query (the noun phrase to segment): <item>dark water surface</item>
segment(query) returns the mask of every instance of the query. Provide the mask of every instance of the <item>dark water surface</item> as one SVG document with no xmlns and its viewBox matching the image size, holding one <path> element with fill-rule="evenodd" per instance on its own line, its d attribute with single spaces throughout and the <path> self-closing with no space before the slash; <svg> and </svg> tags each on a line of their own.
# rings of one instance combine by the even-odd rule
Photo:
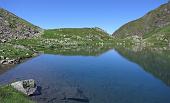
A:
<svg viewBox="0 0 170 103">
<path fill-rule="evenodd" d="M 37 101 L 41 103 L 170 103 L 170 94 L 169 77 L 170 73 L 169 61 L 164 60 L 164 65 L 168 62 L 167 66 L 162 67 L 163 72 L 161 72 L 161 67 L 157 64 L 152 64 L 153 62 L 149 63 L 148 58 L 144 59 L 141 59 L 142 63 L 136 61 L 129 55 L 131 54 L 135 55 L 135 53 L 130 53 L 118 52 L 114 50 L 110 50 L 98 56 L 73 56 L 51 55 L 47 54 L 41 55 L 15 67 L 15 68 L 8 71 L 0 75 L 0 84 L 4 84 L 9 83 L 16 80 L 31 79 L 35 79 L 41 88 L 41 95 L 33 96 L 32 99 Z M 140 59 L 140 55 L 136 57 Z"/>
</svg>

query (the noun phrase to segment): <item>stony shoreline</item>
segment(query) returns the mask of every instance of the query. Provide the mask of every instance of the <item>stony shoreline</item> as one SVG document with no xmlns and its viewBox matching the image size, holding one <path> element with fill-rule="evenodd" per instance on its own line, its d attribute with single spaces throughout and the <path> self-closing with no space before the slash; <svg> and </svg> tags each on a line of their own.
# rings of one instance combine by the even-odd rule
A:
<svg viewBox="0 0 170 103">
<path fill-rule="evenodd" d="M 5 58 L 7 59 L 0 60 L 0 64 L 6 65 L 9 64 L 19 64 L 21 62 L 21 58 L 13 59 Z"/>
<path fill-rule="evenodd" d="M 34 54 L 34 55 L 27 57 L 23 57 L 25 58 L 20 57 L 13 59 L 9 59 L 8 57 L 0 56 L 0 65 L 13 65 L 22 63 L 24 61 L 33 57 L 35 57 L 41 54 L 35 53 Z"/>
</svg>

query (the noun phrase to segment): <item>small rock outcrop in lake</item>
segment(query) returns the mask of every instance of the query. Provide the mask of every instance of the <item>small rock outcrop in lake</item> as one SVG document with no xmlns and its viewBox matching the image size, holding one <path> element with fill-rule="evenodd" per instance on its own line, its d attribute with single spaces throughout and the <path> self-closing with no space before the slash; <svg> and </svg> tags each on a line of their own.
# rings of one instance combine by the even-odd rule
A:
<svg viewBox="0 0 170 103">
<path fill-rule="evenodd" d="M 16 82 L 11 84 L 12 87 L 17 90 L 23 93 L 24 94 L 29 95 L 27 96 L 34 95 L 35 94 L 37 90 L 37 86 L 36 85 L 35 80 L 31 79 L 27 80 L 25 80 Z"/>
</svg>

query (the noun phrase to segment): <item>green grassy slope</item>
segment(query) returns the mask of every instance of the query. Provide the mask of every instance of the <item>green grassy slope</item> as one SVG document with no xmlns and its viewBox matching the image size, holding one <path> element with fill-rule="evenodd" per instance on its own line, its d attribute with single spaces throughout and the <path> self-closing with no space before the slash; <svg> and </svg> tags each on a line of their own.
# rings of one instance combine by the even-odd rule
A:
<svg viewBox="0 0 170 103">
<path fill-rule="evenodd" d="M 151 34 L 151 36 L 148 36 L 149 34 L 144 38 L 147 38 L 143 40 L 146 42 L 147 42 L 151 43 L 155 45 L 160 45 L 158 46 L 163 45 L 169 45 L 170 43 L 170 25 L 167 26 L 163 28 L 159 29 L 160 30 L 156 32 Z"/>
<path fill-rule="evenodd" d="M 128 23 L 123 26 L 114 33 L 113 32 L 113 36 L 117 37 L 118 38 L 125 38 L 129 36 L 135 35 L 140 36 L 146 38 L 144 37 L 148 37 L 154 34 L 160 30 L 160 29 L 165 27 L 169 25 L 170 23 L 170 3 L 169 3 L 162 5 L 158 8 L 148 13 L 144 16 L 141 18 L 134 21 Z"/>
<path fill-rule="evenodd" d="M 59 29 L 47 30 L 44 32 L 44 36 L 43 34 L 42 37 L 52 39 L 68 39 L 76 41 L 89 42 L 96 41 L 100 42 L 98 41 L 108 41 L 113 38 L 110 38 L 112 37 L 107 34 L 109 33 L 107 33 L 101 29 L 99 28 L 62 28 L 64 29 Z"/>
<path fill-rule="evenodd" d="M 152 47 L 165 47 L 166 49 L 170 48 L 170 1 L 169 3 L 162 5 L 158 8 L 154 10 L 151 11 L 144 16 L 134 21 L 128 23 L 123 26 L 115 32 L 114 31 L 113 36 L 119 45 L 128 46 L 138 45 L 142 45 L 143 47 L 147 46 Z"/>
<path fill-rule="evenodd" d="M 36 103 L 32 101 L 28 99 L 29 98 L 15 90 L 10 86 L 2 86 L 4 87 L 0 87 L 0 103 Z"/>
</svg>

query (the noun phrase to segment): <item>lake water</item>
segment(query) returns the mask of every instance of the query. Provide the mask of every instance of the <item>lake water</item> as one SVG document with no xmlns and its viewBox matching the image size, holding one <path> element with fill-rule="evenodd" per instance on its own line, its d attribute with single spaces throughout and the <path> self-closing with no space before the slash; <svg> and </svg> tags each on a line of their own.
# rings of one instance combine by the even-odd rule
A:
<svg viewBox="0 0 170 103">
<path fill-rule="evenodd" d="M 13 81 L 27 79 L 35 79 L 39 87 L 40 85 L 41 94 L 30 98 L 41 103 L 170 103 L 170 77 L 169 79 L 170 72 L 169 61 L 165 58 L 161 64 L 162 58 L 156 59 L 154 62 L 145 55 L 141 53 L 133 52 L 128 51 L 124 54 L 125 50 L 116 50 L 112 49 L 100 54 L 94 55 L 83 56 L 79 55 L 56 55 L 44 54 L 37 57 L 31 59 L 0 75 L 0 84 L 4 84 L 9 83 Z M 136 60 L 140 59 L 141 63 Z M 164 65 L 161 69 L 160 65 Z M 154 59 L 152 55 L 150 58 Z M 133 55 L 137 58 L 133 57 Z"/>
</svg>

